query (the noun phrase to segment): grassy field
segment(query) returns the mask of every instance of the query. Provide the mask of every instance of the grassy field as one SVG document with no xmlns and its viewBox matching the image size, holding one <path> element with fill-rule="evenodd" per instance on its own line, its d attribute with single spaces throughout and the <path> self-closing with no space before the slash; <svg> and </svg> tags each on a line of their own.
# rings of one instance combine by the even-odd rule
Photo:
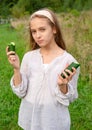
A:
<svg viewBox="0 0 92 130">
<path fill-rule="evenodd" d="M 71 116 L 72 123 L 71 130 L 92 130 L 92 104 L 91 106 L 92 98 L 92 16 L 91 18 L 92 11 L 88 12 L 85 12 L 76 17 L 71 15 L 71 14 L 66 15 L 62 14 L 59 14 L 59 19 L 62 26 L 62 29 L 66 43 L 69 52 L 78 60 L 81 65 L 81 71 L 78 86 L 79 98 L 69 106 L 69 108 Z M 21 60 L 25 52 L 26 42 L 29 39 L 23 38 L 23 34 L 26 32 L 22 29 L 21 30 L 22 25 L 16 29 L 14 29 L 9 25 L 11 24 L 3 24 L 5 25 L 0 25 L 0 130 L 22 130 L 18 127 L 17 122 L 18 112 L 20 101 L 20 99 L 15 95 L 13 93 L 10 87 L 10 79 L 13 73 L 12 68 L 8 63 L 5 51 L 6 47 L 9 42 L 14 41 L 16 44 L 16 50 Z"/>
<path fill-rule="evenodd" d="M 19 55 L 21 59 L 22 57 L 23 56 L 25 47 L 24 42 L 20 35 L 21 34 L 11 28 L 10 25 L 0 25 L 0 130 L 20 130 L 17 126 L 17 114 L 20 102 L 20 98 L 19 100 L 12 92 L 10 86 L 10 79 L 12 75 L 13 71 L 12 72 L 12 68 L 9 64 L 7 60 L 6 54 L 5 51 L 7 45 L 12 41 L 14 41 L 17 45 L 17 52 Z"/>
</svg>

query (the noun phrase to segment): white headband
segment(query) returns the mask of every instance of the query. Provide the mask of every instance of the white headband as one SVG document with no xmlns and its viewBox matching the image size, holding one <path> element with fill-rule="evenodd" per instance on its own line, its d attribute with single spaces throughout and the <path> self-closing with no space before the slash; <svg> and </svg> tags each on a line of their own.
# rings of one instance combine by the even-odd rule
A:
<svg viewBox="0 0 92 130">
<path fill-rule="evenodd" d="M 31 15 L 31 19 L 36 15 L 41 15 L 47 17 L 51 22 L 55 24 L 53 20 L 53 18 L 49 11 L 45 10 L 40 10 L 35 12 Z"/>
</svg>

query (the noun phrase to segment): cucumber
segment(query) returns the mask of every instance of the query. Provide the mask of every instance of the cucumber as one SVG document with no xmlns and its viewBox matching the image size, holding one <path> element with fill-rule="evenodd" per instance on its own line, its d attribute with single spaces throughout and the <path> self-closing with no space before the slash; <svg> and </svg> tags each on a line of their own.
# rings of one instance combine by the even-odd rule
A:
<svg viewBox="0 0 92 130">
<path fill-rule="evenodd" d="M 76 69 L 81 65 L 78 63 L 73 62 L 64 70 L 65 72 L 69 77 L 70 74 L 69 73 L 65 71 L 67 69 L 71 71 L 72 73 L 73 71 L 72 67 L 74 67 Z M 64 74 L 62 72 L 61 76 L 64 78 L 65 78 Z"/>
<path fill-rule="evenodd" d="M 16 43 L 12 42 L 8 45 L 8 48 L 9 46 L 8 51 L 15 51 L 15 44 Z"/>
</svg>

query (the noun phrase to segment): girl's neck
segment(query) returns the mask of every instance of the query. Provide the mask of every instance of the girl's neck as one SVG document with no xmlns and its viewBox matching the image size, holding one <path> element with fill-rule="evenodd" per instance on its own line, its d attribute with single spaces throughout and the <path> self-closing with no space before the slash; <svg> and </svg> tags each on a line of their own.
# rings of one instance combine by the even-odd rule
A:
<svg viewBox="0 0 92 130">
<path fill-rule="evenodd" d="M 40 49 L 40 53 L 43 55 L 58 54 L 57 53 L 59 54 L 60 52 L 60 54 L 64 52 L 65 51 L 56 44 L 52 45 L 54 46 L 49 46 L 43 47 Z"/>
<path fill-rule="evenodd" d="M 42 57 L 42 60 L 44 64 L 48 64 L 52 62 L 55 58 L 61 55 L 63 55 L 64 51 L 64 50 L 59 47 L 50 49 L 42 48 L 40 49 L 40 53 Z"/>
</svg>

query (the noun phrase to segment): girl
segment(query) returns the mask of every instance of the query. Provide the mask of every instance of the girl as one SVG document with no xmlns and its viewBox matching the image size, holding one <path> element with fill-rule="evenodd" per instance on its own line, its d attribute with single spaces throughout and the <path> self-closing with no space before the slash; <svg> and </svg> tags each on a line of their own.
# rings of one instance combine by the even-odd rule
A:
<svg viewBox="0 0 92 130">
<path fill-rule="evenodd" d="M 20 68 L 20 63 L 18 55 L 11 51 L 9 52 L 7 46 L 6 52 L 10 63 L 13 67 L 14 69 L 14 74 L 11 80 L 11 86 L 14 93 L 22 99 L 19 111 L 19 117 L 18 122 L 19 126 L 25 130 L 70 130 L 70 124 L 71 124 L 69 112 L 68 108 L 69 104 L 73 101 L 78 97 L 77 88 L 77 84 L 79 73 L 79 69 L 75 70 L 77 69 L 72 68 L 73 72 L 70 71 L 66 69 L 66 70 L 69 74 L 69 77 L 64 71 L 64 69 L 72 62 L 77 62 L 75 58 L 70 54 L 66 51 L 66 47 L 63 39 L 57 19 L 54 13 L 50 10 L 46 9 L 42 9 L 33 13 L 30 18 L 30 42 L 32 49 L 32 50 L 27 52 L 24 56 Z M 65 77 L 65 78 L 61 77 L 61 76 L 62 71 Z M 14 54 L 16 55 L 11 55 Z"/>
</svg>

